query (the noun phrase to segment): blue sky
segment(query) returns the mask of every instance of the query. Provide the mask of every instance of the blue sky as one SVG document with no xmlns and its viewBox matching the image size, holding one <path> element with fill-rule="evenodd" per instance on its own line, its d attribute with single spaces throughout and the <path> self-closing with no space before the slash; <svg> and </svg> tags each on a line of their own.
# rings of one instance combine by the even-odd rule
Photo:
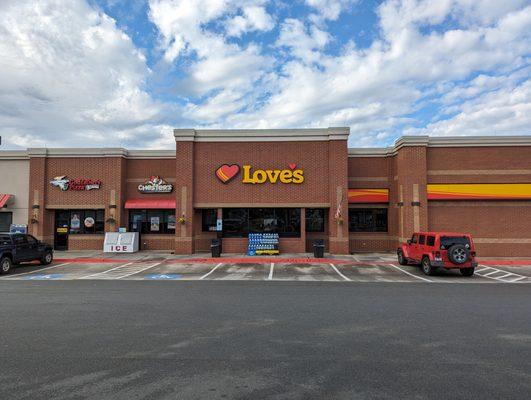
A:
<svg viewBox="0 0 531 400">
<path fill-rule="evenodd" d="M 441 135 L 446 136 L 531 134 L 531 5 L 529 0 L 506 0 L 502 3 L 489 0 L 172 0 L 14 0 L 0 3 L 0 104 L 0 131 L 4 148 L 92 146 L 122 146 L 132 148 L 165 148 L 172 145 L 172 127 L 220 128 L 289 128 L 350 126 L 350 147 L 387 146 L 403 135 Z"/>
</svg>

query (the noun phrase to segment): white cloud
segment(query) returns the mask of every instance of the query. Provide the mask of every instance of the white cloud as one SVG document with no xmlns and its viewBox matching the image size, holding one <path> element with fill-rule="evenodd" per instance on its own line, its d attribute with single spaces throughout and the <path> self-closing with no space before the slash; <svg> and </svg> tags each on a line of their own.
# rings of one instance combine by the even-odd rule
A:
<svg viewBox="0 0 531 400">
<path fill-rule="evenodd" d="M 287 47 L 292 55 L 306 62 L 317 62 L 321 57 L 320 51 L 330 42 L 330 35 L 326 32 L 313 25 L 307 29 L 302 21 L 295 19 L 286 19 L 281 27 L 279 37 L 275 45 L 282 47 Z"/>
<path fill-rule="evenodd" d="M 141 142 L 142 136 L 139 130 L 142 126 L 146 134 L 151 128 L 151 122 L 159 112 L 159 107 L 142 88 L 146 76 L 149 72 L 144 57 L 135 47 L 128 36 L 118 29 L 111 18 L 90 8 L 84 1 L 32 1 L 2 2 L 0 6 L 1 19 L 0 24 L 0 72 L 0 131 L 4 140 L 11 146 L 116 145 L 135 129 L 140 134 L 134 137 L 134 141 Z"/>
<path fill-rule="evenodd" d="M 291 54 L 298 58 L 285 64 L 268 86 L 271 96 L 263 106 L 254 111 L 230 116 L 224 125 L 240 127 L 265 126 L 275 127 L 326 126 L 341 124 L 352 126 L 351 146 L 362 142 L 368 145 L 371 137 L 375 146 L 392 131 L 397 136 L 403 132 L 400 127 L 416 123 L 409 115 L 433 101 L 431 95 L 443 96 L 452 89 L 452 82 L 466 80 L 475 73 L 483 71 L 496 71 L 498 80 L 504 80 L 512 71 L 528 64 L 526 57 L 531 51 L 530 23 L 531 7 L 518 9 L 516 5 L 505 14 L 501 13 L 491 25 L 463 27 L 456 29 L 441 29 L 424 32 L 424 28 L 441 23 L 458 11 L 459 4 L 452 2 L 437 2 L 432 9 L 423 2 L 407 1 L 388 1 L 382 5 L 379 11 L 384 40 L 375 40 L 368 49 L 358 49 L 354 46 L 347 46 L 339 56 L 327 55 L 304 30 L 302 22 L 287 22 L 283 25 L 278 43 L 290 46 Z M 522 117 L 528 98 L 520 96 L 521 100 L 501 106 L 492 115 L 504 116 L 507 131 L 512 131 L 527 124 L 527 118 Z M 471 86 L 469 96 L 476 98 L 475 108 L 480 111 L 482 101 L 489 102 L 484 107 L 492 110 L 491 101 L 499 94 L 500 99 L 508 92 L 490 83 L 493 87 L 480 90 Z M 431 124 L 425 132 L 434 129 L 434 135 L 443 130 L 457 131 L 441 124 Z M 476 122 L 473 132 L 496 133 L 488 127 Z M 307 60 L 319 60 L 318 66 L 310 66 Z M 467 120 L 476 114 L 470 105 Z M 492 79 L 483 78 L 486 87 Z M 528 129 L 520 129 L 521 133 L 530 133 Z M 479 85 L 482 78 L 476 78 L 475 84 Z M 449 93 L 446 101 L 451 101 Z"/>
<path fill-rule="evenodd" d="M 242 11 L 245 24 L 237 28 L 233 25 L 234 34 L 252 30 L 267 30 L 272 28 L 272 21 L 263 8 L 264 1 L 236 0 L 215 1 L 211 0 L 151 0 L 149 14 L 150 18 L 160 31 L 165 60 L 172 63 L 181 56 L 191 56 L 195 58 L 187 68 L 187 79 L 180 85 L 190 94 L 197 97 L 206 96 L 211 97 L 201 105 L 196 105 L 190 98 L 184 112 L 185 116 L 199 119 L 203 122 L 225 117 L 230 113 L 238 109 L 243 99 L 252 96 L 252 90 L 263 77 L 272 64 L 272 59 L 262 54 L 261 47 L 253 43 L 243 46 L 228 41 L 224 34 L 205 28 L 206 24 L 226 18 Z"/>
<path fill-rule="evenodd" d="M 239 37 L 245 33 L 255 31 L 269 31 L 274 28 L 274 19 L 269 15 L 264 7 L 254 6 L 243 7 L 243 15 L 238 15 L 227 21 L 227 36 Z"/>
<path fill-rule="evenodd" d="M 260 128 L 347 125 L 352 128 L 351 145 L 380 145 L 403 133 L 452 134 L 530 133 L 529 55 L 531 51 L 531 7 L 528 0 L 508 0 L 501 2 L 485 0 L 386 0 L 376 8 L 376 36 L 358 48 L 355 32 L 346 40 L 334 36 L 331 23 L 357 5 L 355 0 L 306 0 L 307 9 L 298 14 L 298 7 L 280 11 L 279 3 L 289 7 L 291 2 L 273 2 L 266 0 L 150 0 L 148 14 L 159 35 L 154 57 L 157 71 L 170 71 L 156 83 L 173 88 L 168 103 L 154 101 L 145 88 L 145 80 L 152 74 L 143 55 L 111 18 L 87 5 L 86 0 L 45 0 L 36 2 L 0 2 L 0 134 L 12 145 L 123 145 L 131 147 L 172 145 L 170 124 L 225 128 Z M 250 32 L 270 32 L 266 35 L 245 35 Z M 417 118 L 417 110 L 431 109 Z"/>
<path fill-rule="evenodd" d="M 429 124 L 425 128 L 417 129 L 410 129 L 405 133 L 416 134 L 424 134 L 446 136 L 484 135 L 499 134 L 529 134 L 529 128 L 531 124 L 531 80 L 527 80 L 521 84 L 504 87 L 498 90 L 487 92 L 466 101 L 453 109 L 458 113 L 449 119 L 442 120 Z"/>
<path fill-rule="evenodd" d="M 337 20 L 339 16 L 343 11 L 348 9 L 354 6 L 359 0 L 305 0 L 305 3 L 309 6 L 314 8 L 318 13 L 320 17 L 326 20 Z"/>
</svg>

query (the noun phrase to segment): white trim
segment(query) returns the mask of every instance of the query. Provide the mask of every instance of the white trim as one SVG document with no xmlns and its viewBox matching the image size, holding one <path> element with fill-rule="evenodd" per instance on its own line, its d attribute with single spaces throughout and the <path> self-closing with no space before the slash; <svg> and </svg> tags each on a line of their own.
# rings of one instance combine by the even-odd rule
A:
<svg viewBox="0 0 531 400">
<path fill-rule="evenodd" d="M 422 146 L 434 148 L 443 147 L 507 147 L 512 146 L 516 147 L 525 146 L 531 146 L 531 135 L 524 135 L 520 136 L 455 136 L 441 137 L 419 136 L 403 136 L 396 140 L 394 146 L 382 148 L 348 148 L 349 157 L 386 157 L 396 155 L 398 150 L 407 146 Z"/>
<path fill-rule="evenodd" d="M 0 160 L 29 160 L 28 151 L 26 150 L 2 150 L 4 151 L 0 151 Z"/>
<path fill-rule="evenodd" d="M 175 159 L 176 155 L 175 150 L 128 150 L 121 148 L 29 148 L 25 153 L 27 158 L 32 157 L 66 158 L 112 157 L 121 157 L 129 159 Z M 0 159 L 4 155 L 0 152 Z"/>
<path fill-rule="evenodd" d="M 205 142 L 253 142 L 316 141 L 347 140 L 350 132 L 350 127 L 331 127 L 327 128 L 291 129 L 235 129 L 219 130 L 215 129 L 207 130 L 185 129 L 174 129 L 174 136 L 176 141 L 180 142 L 184 141 Z"/>
</svg>

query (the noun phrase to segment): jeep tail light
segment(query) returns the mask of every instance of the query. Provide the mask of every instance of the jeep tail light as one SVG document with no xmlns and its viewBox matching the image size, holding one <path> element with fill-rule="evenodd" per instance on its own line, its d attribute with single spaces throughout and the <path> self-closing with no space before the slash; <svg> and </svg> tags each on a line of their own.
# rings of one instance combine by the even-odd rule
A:
<svg viewBox="0 0 531 400">
<path fill-rule="evenodd" d="M 440 261 L 442 260 L 441 257 L 441 253 L 439 251 L 435 251 L 437 252 L 434 252 L 434 257 L 436 261 Z"/>
</svg>

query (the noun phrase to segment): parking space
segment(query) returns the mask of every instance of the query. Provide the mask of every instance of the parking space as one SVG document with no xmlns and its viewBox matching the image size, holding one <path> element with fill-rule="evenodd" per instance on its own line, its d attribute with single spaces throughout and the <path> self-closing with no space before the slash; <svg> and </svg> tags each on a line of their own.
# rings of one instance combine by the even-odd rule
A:
<svg viewBox="0 0 531 400">
<path fill-rule="evenodd" d="M 202 259 L 197 261 L 147 257 L 134 260 L 109 259 L 104 262 L 79 260 L 53 264 L 45 267 L 38 265 L 17 266 L 13 274 L 0 277 L 0 280 L 155 280 L 221 280 L 342 282 L 449 283 L 531 283 L 531 266 L 488 266 L 480 265 L 473 277 L 463 277 L 458 270 L 438 271 L 434 276 L 425 276 L 418 266 L 403 266 L 391 261 L 391 257 L 358 256 L 347 259 L 327 260 L 335 262 L 313 262 L 310 258 L 306 261 L 286 260 L 272 257 L 270 262 L 253 262 L 239 259 L 233 262 L 229 259 Z"/>
<path fill-rule="evenodd" d="M 306 264 L 297 264 L 275 263 L 272 278 L 272 280 L 295 281 L 342 281 L 343 279 L 333 270 L 329 264 L 314 263 Z"/>
</svg>

